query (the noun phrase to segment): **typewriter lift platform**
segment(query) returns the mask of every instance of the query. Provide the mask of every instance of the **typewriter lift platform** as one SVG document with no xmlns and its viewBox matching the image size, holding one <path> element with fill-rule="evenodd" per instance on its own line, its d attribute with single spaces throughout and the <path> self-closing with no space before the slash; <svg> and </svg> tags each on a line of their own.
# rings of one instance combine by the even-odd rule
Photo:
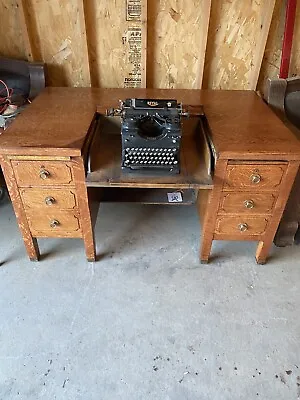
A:
<svg viewBox="0 0 300 400">
<path fill-rule="evenodd" d="M 181 153 L 181 172 L 175 175 L 165 173 L 161 175 L 151 175 L 147 173 L 123 173 L 121 166 L 121 145 L 120 130 L 121 122 L 119 117 L 109 117 L 99 114 L 98 119 L 98 127 L 91 142 L 87 170 L 86 183 L 88 188 L 102 188 L 94 192 L 100 202 L 130 202 L 148 204 L 190 205 L 196 202 L 199 189 L 212 189 L 212 179 L 213 159 L 209 141 L 204 131 L 203 121 L 200 117 L 184 120 Z"/>
</svg>

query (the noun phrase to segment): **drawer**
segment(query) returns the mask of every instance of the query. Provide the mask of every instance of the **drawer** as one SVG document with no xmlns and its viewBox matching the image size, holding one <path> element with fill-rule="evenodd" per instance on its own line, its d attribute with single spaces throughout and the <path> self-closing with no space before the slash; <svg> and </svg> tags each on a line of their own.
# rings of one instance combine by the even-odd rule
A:
<svg viewBox="0 0 300 400">
<path fill-rule="evenodd" d="M 268 223 L 268 219 L 264 217 L 236 216 L 218 216 L 216 223 L 215 233 L 219 234 L 248 236 L 249 235 L 260 235 L 264 233 L 266 229 Z"/>
<path fill-rule="evenodd" d="M 56 209 L 74 209 L 77 204 L 76 199 L 75 190 L 66 189 L 40 188 L 21 188 L 20 192 L 24 206 L 29 209 L 33 209 L 40 208 L 49 210 Z"/>
<path fill-rule="evenodd" d="M 12 165 L 17 182 L 19 187 L 26 186 L 32 186 L 57 185 L 55 184 L 63 185 L 70 184 L 73 180 L 72 169 L 66 162 L 58 161 L 12 161 Z"/>
<path fill-rule="evenodd" d="M 247 190 L 268 189 L 272 189 L 277 190 L 282 181 L 284 173 L 286 169 L 286 164 L 280 164 L 276 165 L 272 164 L 232 164 L 227 167 L 223 190 L 234 188 L 238 188 Z"/>
<path fill-rule="evenodd" d="M 31 231 L 33 235 L 41 233 L 46 233 L 46 236 L 51 236 L 62 235 L 68 233 L 80 232 L 80 224 L 78 215 L 71 211 L 57 211 L 55 210 L 47 212 L 37 212 L 26 210 L 26 214 Z"/>
<path fill-rule="evenodd" d="M 240 214 L 244 213 L 253 214 L 266 214 L 271 213 L 276 201 L 277 196 L 271 193 L 254 193 L 256 194 L 240 192 L 236 193 L 226 192 L 228 193 L 222 193 L 220 202 L 219 207 L 219 213 L 223 213 Z"/>
</svg>

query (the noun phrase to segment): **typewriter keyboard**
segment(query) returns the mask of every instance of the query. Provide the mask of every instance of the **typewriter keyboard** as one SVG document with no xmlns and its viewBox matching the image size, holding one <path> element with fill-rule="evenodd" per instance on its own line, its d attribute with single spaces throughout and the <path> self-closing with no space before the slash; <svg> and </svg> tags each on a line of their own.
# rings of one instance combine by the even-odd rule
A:
<svg viewBox="0 0 300 400">
<path fill-rule="evenodd" d="M 178 164 L 177 149 L 175 148 L 125 148 L 125 155 L 124 166 L 128 167 L 133 166 L 146 166 L 161 167 L 174 166 Z"/>
</svg>

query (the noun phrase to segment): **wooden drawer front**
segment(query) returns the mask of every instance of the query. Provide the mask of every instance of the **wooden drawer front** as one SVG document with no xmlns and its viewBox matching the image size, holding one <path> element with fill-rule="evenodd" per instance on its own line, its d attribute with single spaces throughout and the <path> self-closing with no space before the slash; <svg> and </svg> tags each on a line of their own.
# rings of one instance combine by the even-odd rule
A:
<svg viewBox="0 0 300 400">
<path fill-rule="evenodd" d="M 282 181 L 283 176 L 286 169 L 286 165 L 255 164 L 251 165 L 240 165 L 228 165 L 224 185 L 224 189 L 236 188 L 257 190 L 262 189 L 273 189 L 277 190 Z"/>
<path fill-rule="evenodd" d="M 260 194 L 244 193 L 245 192 L 233 193 L 228 192 L 222 194 L 219 207 L 219 213 L 224 213 L 239 214 L 243 213 L 254 214 L 266 214 L 271 213 L 276 201 L 277 196 L 273 194 L 264 193 Z"/>
<path fill-rule="evenodd" d="M 12 161 L 12 164 L 17 181 L 18 186 L 40 186 L 49 185 L 64 184 L 63 185 L 72 183 L 73 179 L 71 167 L 67 163 L 60 161 Z"/>
<path fill-rule="evenodd" d="M 246 216 L 248 217 L 238 216 L 218 216 L 216 223 L 215 233 L 221 234 L 236 235 L 259 235 L 263 234 L 266 229 L 268 223 L 268 219 L 263 217 L 252 217 Z"/>
<path fill-rule="evenodd" d="M 35 212 L 27 210 L 26 213 L 30 228 L 33 234 L 40 232 L 58 233 L 60 234 L 66 232 L 73 232 L 80 231 L 79 217 L 71 211 L 57 211 L 55 210 L 47 212 Z"/>
<path fill-rule="evenodd" d="M 74 190 L 64 189 L 55 189 L 51 188 L 47 189 L 37 188 L 24 188 L 19 190 L 20 192 L 24 206 L 29 209 L 43 208 L 49 211 L 53 209 L 74 209 L 76 206 L 76 196 Z"/>
</svg>

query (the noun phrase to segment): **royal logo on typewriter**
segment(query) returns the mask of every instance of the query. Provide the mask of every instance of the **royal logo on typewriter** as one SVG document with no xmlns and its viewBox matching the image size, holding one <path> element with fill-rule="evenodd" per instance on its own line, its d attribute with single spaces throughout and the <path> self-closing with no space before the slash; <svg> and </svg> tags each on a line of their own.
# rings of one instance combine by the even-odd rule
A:
<svg viewBox="0 0 300 400">
<path fill-rule="evenodd" d="M 147 105 L 151 107 L 157 107 L 159 103 L 155 101 L 147 101 Z"/>
</svg>

